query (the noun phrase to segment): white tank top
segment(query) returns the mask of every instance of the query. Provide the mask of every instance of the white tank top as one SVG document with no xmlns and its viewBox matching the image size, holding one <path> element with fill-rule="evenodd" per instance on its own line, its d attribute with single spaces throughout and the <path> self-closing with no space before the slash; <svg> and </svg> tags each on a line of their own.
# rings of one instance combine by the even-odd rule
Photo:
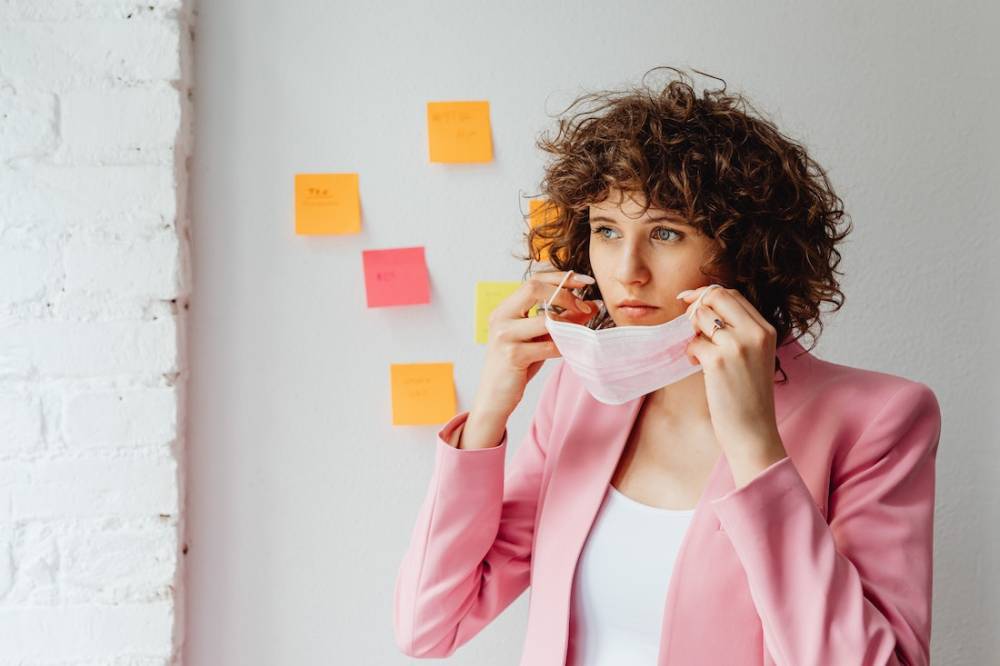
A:
<svg viewBox="0 0 1000 666">
<path fill-rule="evenodd" d="M 655 666 L 659 650 L 660 636 L 667 589 L 675 558 L 694 509 L 680 510 L 658 508 L 631 499 L 609 484 L 600 508 L 581 552 L 573 582 L 567 666 Z"/>
</svg>

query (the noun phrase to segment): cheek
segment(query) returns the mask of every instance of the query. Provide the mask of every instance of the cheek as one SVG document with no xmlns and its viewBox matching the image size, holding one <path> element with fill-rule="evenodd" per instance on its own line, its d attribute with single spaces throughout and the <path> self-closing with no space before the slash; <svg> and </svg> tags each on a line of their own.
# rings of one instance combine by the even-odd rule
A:
<svg viewBox="0 0 1000 666">
<path fill-rule="evenodd" d="M 606 262 L 601 251 L 592 247 L 589 251 L 590 272 L 597 282 L 590 288 L 590 293 L 594 294 L 593 298 L 602 298 L 601 293 L 601 286 L 607 279 Z"/>
<path fill-rule="evenodd" d="M 595 278 L 599 278 L 600 275 L 606 272 L 611 256 L 607 248 L 603 248 L 598 244 L 592 242 L 589 246 L 589 256 L 590 264 Z"/>
</svg>

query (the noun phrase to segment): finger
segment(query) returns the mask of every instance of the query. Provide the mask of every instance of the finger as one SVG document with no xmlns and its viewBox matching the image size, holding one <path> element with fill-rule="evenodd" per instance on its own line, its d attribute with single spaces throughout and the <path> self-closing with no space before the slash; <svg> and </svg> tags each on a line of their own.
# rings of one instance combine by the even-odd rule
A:
<svg viewBox="0 0 1000 666">
<path fill-rule="evenodd" d="M 542 270 L 533 272 L 530 276 L 553 285 L 559 285 L 567 274 L 570 274 L 567 284 L 573 281 L 577 281 L 586 284 L 593 284 L 595 281 L 593 277 L 575 270 Z"/>
<path fill-rule="evenodd" d="M 545 314 L 540 311 L 536 316 L 530 317 L 501 320 L 492 326 L 498 331 L 504 330 L 506 339 L 516 342 L 531 341 L 538 339 L 550 339 L 545 323 Z M 572 310 L 568 310 L 559 315 L 552 313 L 551 317 L 555 320 L 564 321 L 584 325 L 590 320 L 593 315 L 576 312 Z"/>
<path fill-rule="evenodd" d="M 518 344 L 543 340 L 552 340 L 545 325 L 545 314 L 540 312 L 535 316 L 531 317 L 500 320 L 490 325 L 490 335 L 500 337 L 509 342 Z M 561 315 L 552 315 L 553 319 L 582 325 L 586 325 L 593 316 L 568 310 Z"/>
<path fill-rule="evenodd" d="M 518 344 L 551 339 L 546 328 L 543 316 L 528 317 L 500 320 L 490 325 L 490 337 L 499 339 L 504 342 Z"/>
<path fill-rule="evenodd" d="M 564 308 L 578 309 L 575 303 L 576 296 L 571 290 L 589 286 L 589 282 L 574 273 L 568 277 L 558 293 L 554 293 L 556 288 L 566 277 L 568 272 L 562 271 L 547 271 L 538 273 L 523 282 L 519 289 L 497 306 L 493 312 L 498 319 L 508 319 L 525 318 L 532 307 L 547 300 L 551 297 L 553 302 Z"/>
<path fill-rule="evenodd" d="M 537 361 L 561 357 L 561 354 L 552 339 L 543 341 L 522 343 L 518 349 L 518 364 L 524 366 L 528 366 Z"/>
<path fill-rule="evenodd" d="M 715 322 L 716 318 L 720 319 L 724 325 L 731 325 L 711 307 L 703 304 L 695 310 L 692 319 L 693 324 L 696 329 L 701 332 L 703 336 L 706 340 L 711 341 L 714 334 Z"/>
<path fill-rule="evenodd" d="M 542 297 L 538 301 L 543 304 L 557 304 L 563 309 L 570 307 L 582 312 L 597 312 L 594 307 L 581 307 L 582 302 L 580 290 L 595 283 L 594 278 L 571 271 L 546 271 L 533 275 L 536 289 L 541 284 Z"/>
<path fill-rule="evenodd" d="M 721 315 L 721 319 L 727 323 L 736 326 L 742 327 L 760 324 L 746 309 L 742 303 L 734 298 L 729 290 L 722 287 L 710 289 L 706 286 L 698 289 L 696 294 L 692 297 L 693 301 L 689 307 L 689 318 L 693 318 L 695 312 L 699 307 L 703 309 L 707 308 L 712 311 L 712 318 L 706 318 L 710 326 L 713 318 Z M 699 306 L 698 299 L 704 294 Z"/>
<path fill-rule="evenodd" d="M 708 339 L 703 336 L 696 336 L 688 343 L 687 352 L 689 362 L 693 365 L 701 364 L 700 358 L 708 359 L 715 350 L 715 346 Z"/>
<path fill-rule="evenodd" d="M 723 291 L 733 297 L 753 319 L 757 324 L 766 329 L 771 326 L 764 316 L 759 312 L 739 290 L 728 288 L 717 288 L 711 290 L 704 298 L 702 302 L 717 306 L 719 304 L 712 301 L 712 292 Z M 692 290 L 684 293 L 682 300 L 693 302 L 707 289 L 707 286 Z M 715 308 L 726 315 L 719 307 Z"/>
<path fill-rule="evenodd" d="M 753 306 L 734 289 L 712 289 L 702 302 L 708 301 L 710 306 L 717 312 L 722 314 L 724 320 L 734 324 L 739 323 L 738 317 L 742 317 L 743 324 L 755 323 L 759 328 L 763 323 L 763 319 Z"/>
<path fill-rule="evenodd" d="M 592 301 L 586 301 L 578 298 L 570 293 L 558 294 L 550 303 L 547 298 L 538 304 L 536 316 L 543 316 L 547 307 L 553 319 L 563 319 L 573 321 L 586 321 L 595 316 L 599 310 L 598 302 Z"/>
<path fill-rule="evenodd" d="M 600 310 L 594 301 L 586 301 L 590 311 L 582 311 L 575 309 L 558 309 L 555 304 L 550 305 L 551 310 L 548 316 L 555 321 L 568 322 L 583 325 L 587 325 L 592 319 L 596 317 Z M 546 314 L 544 310 L 544 304 L 540 304 L 535 317 L 544 321 Z"/>
<path fill-rule="evenodd" d="M 576 319 L 576 313 L 582 313 L 589 316 L 595 315 L 599 309 L 598 304 L 593 301 L 584 300 L 578 290 L 594 284 L 595 280 L 591 276 L 581 275 L 571 270 L 569 271 L 550 271 L 538 274 L 539 280 L 543 285 L 544 298 L 540 299 L 541 306 L 554 305 L 560 306 L 553 309 L 553 314 L 562 314 L 573 315 L 569 318 Z M 549 289 L 548 284 L 555 284 L 555 289 Z M 563 313 L 563 309 L 570 312 Z"/>
</svg>

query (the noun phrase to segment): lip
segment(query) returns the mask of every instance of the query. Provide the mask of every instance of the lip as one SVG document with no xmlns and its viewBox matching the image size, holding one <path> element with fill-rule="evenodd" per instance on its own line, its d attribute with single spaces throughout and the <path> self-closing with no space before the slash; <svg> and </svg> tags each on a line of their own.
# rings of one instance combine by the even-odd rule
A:
<svg viewBox="0 0 1000 666">
<path fill-rule="evenodd" d="M 632 299 L 627 299 L 618 303 L 618 307 L 624 307 L 629 306 L 638 307 L 655 308 L 657 307 L 650 304 L 640 300 Z"/>
<path fill-rule="evenodd" d="M 620 305 L 618 309 L 620 313 L 635 318 L 639 318 L 650 315 L 656 312 L 659 308 L 651 306 Z"/>
</svg>

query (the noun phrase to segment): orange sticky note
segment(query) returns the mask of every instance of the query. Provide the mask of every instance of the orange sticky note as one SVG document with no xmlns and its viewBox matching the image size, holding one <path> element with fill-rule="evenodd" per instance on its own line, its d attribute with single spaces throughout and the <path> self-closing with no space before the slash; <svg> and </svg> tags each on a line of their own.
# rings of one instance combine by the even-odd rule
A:
<svg viewBox="0 0 1000 666">
<path fill-rule="evenodd" d="M 558 212 L 555 207 L 547 201 L 535 199 L 529 199 L 529 223 L 532 228 L 554 221 L 558 216 Z M 545 240 L 537 237 L 535 239 L 534 248 L 539 250 L 540 254 L 540 261 L 545 262 L 549 261 L 549 247 Z"/>
<path fill-rule="evenodd" d="M 489 107 L 489 101 L 459 101 L 455 102 L 427 102 L 427 121 L 430 161 L 446 163 L 488 162 L 493 159 Z"/>
<path fill-rule="evenodd" d="M 360 233 L 361 218 L 359 188 L 359 177 L 357 173 L 330 173 L 326 174 L 295 174 L 295 230 L 297 234 L 310 235 L 335 234 L 353 234 Z"/>
<path fill-rule="evenodd" d="M 368 308 L 400 305 L 425 304 L 430 302 L 429 279 L 423 246 L 402 248 L 369 250 L 362 250 L 367 304 Z"/>
<path fill-rule="evenodd" d="M 390 369 L 392 404 L 392 425 L 424 425 L 445 423 L 456 414 L 456 394 L 453 375 L 453 362 L 435 363 L 391 364 Z"/>
</svg>

